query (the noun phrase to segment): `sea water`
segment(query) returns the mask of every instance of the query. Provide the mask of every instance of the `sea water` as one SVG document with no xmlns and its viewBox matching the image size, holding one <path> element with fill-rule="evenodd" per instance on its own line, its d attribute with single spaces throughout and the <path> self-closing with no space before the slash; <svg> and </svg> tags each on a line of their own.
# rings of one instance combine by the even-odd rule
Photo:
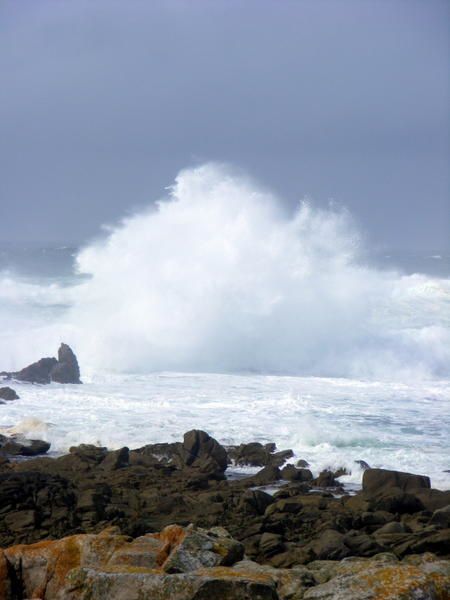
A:
<svg viewBox="0 0 450 600">
<path fill-rule="evenodd" d="M 0 369 L 16 370 L 43 356 L 54 355 L 61 340 L 70 343 L 79 357 L 83 386 L 13 384 L 21 399 L 0 406 L 0 426 L 4 432 L 20 432 L 49 440 L 56 454 L 78 443 L 96 443 L 114 448 L 181 439 L 183 432 L 194 427 L 204 429 L 224 444 L 275 441 L 280 449 L 293 448 L 296 458 L 306 459 L 316 473 L 323 468 L 345 466 L 351 473 L 343 481 L 359 483 L 362 473 L 355 461 L 363 460 L 373 466 L 430 474 L 433 486 L 450 489 L 450 302 L 449 257 L 442 253 L 415 254 L 379 253 L 367 249 L 350 214 L 339 208 L 318 209 L 310 202 L 302 202 L 294 213 L 287 213 L 282 202 L 251 181 L 213 164 L 181 172 L 166 199 L 104 231 L 98 239 L 79 248 L 41 244 L 1 245 L 0 254 Z"/>
</svg>

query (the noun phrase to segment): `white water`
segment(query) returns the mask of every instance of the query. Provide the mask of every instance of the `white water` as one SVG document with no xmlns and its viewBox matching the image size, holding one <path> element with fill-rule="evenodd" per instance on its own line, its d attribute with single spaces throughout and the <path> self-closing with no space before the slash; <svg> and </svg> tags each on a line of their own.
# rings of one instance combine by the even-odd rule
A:
<svg viewBox="0 0 450 600">
<path fill-rule="evenodd" d="M 180 441 L 184 432 L 193 428 L 203 428 L 223 443 L 229 444 L 247 441 L 276 442 L 280 449 L 293 448 L 297 458 L 307 459 L 316 474 L 323 468 L 345 466 L 353 472 L 345 481 L 361 482 L 361 471 L 353 461 L 364 460 L 373 467 L 380 466 L 431 475 L 433 486 L 450 489 L 450 473 L 444 473 L 450 466 L 450 390 L 448 382 L 434 381 L 407 383 L 372 382 L 344 379 L 241 375 L 160 373 L 147 375 L 118 375 L 106 374 L 88 378 L 82 386 L 58 385 L 42 386 L 22 384 L 14 385 L 22 399 L 0 406 L 0 426 L 6 428 L 13 424 L 27 435 L 47 439 L 51 442 L 53 451 L 66 452 L 70 446 L 82 442 L 99 444 L 114 448 L 126 445 L 132 448 L 155 442 Z"/>
<path fill-rule="evenodd" d="M 52 441 L 54 451 L 64 451 L 72 444 L 97 441 L 112 447 L 178 439 L 188 428 L 202 427 L 224 442 L 272 440 L 311 461 L 316 470 L 326 466 L 352 466 L 354 480 L 360 477 L 352 461 L 362 458 L 371 464 L 431 474 L 435 485 L 450 487 L 449 437 L 450 375 L 450 279 L 417 273 L 407 276 L 395 269 L 381 270 L 366 265 L 364 246 L 348 212 L 336 209 L 320 210 L 304 202 L 293 215 L 283 210 L 281 201 L 252 182 L 219 166 L 209 165 L 181 172 L 165 201 L 109 229 L 100 240 L 85 247 L 76 257 L 77 268 L 87 276 L 21 277 L 12 271 L 0 274 L 0 369 L 15 370 L 44 355 L 54 354 L 61 340 L 70 343 L 77 353 L 86 384 L 82 386 L 20 386 L 21 400 L 0 407 L 0 424 L 6 427 L 34 417 L 47 425 L 28 422 L 18 427 Z M 298 377 L 251 375 L 199 375 L 205 372 L 250 372 L 292 374 Z M 160 375 L 160 371 L 190 371 L 193 375 Z"/>
</svg>

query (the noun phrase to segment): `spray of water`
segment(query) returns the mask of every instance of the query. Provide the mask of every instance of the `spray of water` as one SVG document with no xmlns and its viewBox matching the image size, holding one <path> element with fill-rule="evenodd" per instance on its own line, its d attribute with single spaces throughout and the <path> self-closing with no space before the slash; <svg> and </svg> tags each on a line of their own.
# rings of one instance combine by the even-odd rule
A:
<svg viewBox="0 0 450 600">
<path fill-rule="evenodd" d="M 248 179 L 221 166 L 210 164 L 180 172 L 166 200 L 159 202 L 156 209 L 136 215 L 110 230 L 108 237 L 83 249 L 77 258 L 78 269 L 92 277 L 77 289 L 69 317 L 79 351 L 90 365 L 130 371 L 175 370 L 232 371 L 249 370 L 349 376 L 443 375 L 449 372 L 450 344 L 448 325 L 450 318 L 450 282 L 380 271 L 362 266 L 360 239 L 348 213 L 343 210 L 317 210 L 304 201 L 293 215 L 284 212 L 280 201 Z"/>
<path fill-rule="evenodd" d="M 38 323 L 31 308 L 22 328 L 11 311 L 1 315 L 3 368 L 19 368 L 27 361 L 55 350 L 62 339 L 72 344 L 76 350 L 85 373 L 89 368 L 148 373 L 155 370 L 250 371 L 381 378 L 450 375 L 450 281 L 419 275 L 405 276 L 364 266 L 360 237 L 348 212 L 337 209 L 320 210 L 304 201 L 293 214 L 284 211 L 282 202 L 249 179 L 222 166 L 209 164 L 180 172 L 165 200 L 109 229 L 108 235 L 84 248 L 76 258 L 78 270 L 89 278 L 70 288 L 24 284 L 4 276 L 0 299 L 11 307 L 23 302 L 40 307 Z M 47 302 L 44 321 L 41 308 Z"/>
</svg>

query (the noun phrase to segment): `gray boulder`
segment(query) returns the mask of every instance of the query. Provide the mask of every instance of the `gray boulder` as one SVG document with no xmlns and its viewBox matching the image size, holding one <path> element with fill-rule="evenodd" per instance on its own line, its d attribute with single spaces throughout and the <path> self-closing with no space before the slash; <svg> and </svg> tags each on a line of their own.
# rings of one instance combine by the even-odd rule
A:
<svg viewBox="0 0 450 600">
<path fill-rule="evenodd" d="M 8 401 L 12 401 L 18 399 L 19 399 L 19 397 L 15 391 L 11 388 L 7 386 L 5 387 L 1 387 L 0 390 L 0 399 Z"/>
</svg>

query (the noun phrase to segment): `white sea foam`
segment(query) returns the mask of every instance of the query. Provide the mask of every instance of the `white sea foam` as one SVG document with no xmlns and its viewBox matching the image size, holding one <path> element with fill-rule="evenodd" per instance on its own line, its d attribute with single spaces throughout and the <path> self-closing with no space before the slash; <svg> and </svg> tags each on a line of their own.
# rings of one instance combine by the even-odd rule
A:
<svg viewBox="0 0 450 600">
<path fill-rule="evenodd" d="M 50 352 L 64 339 L 75 347 L 84 369 L 150 372 L 164 369 L 198 371 L 250 371 L 379 378 L 446 376 L 450 375 L 450 281 L 418 274 L 407 276 L 364 266 L 361 239 L 348 212 L 331 207 L 322 211 L 303 201 L 292 215 L 282 209 L 282 202 L 250 180 L 214 164 L 180 172 L 167 199 L 109 229 L 106 237 L 85 247 L 76 258 L 78 269 L 90 278 L 68 287 L 32 283 L 4 274 L 0 282 L 0 315 L 2 368 L 13 369 Z"/>
<path fill-rule="evenodd" d="M 159 203 L 157 209 L 133 216 L 110 230 L 108 237 L 85 248 L 77 257 L 78 269 L 92 278 L 79 287 L 70 316 L 78 349 L 86 363 L 100 367 L 147 372 L 158 369 L 235 371 L 250 370 L 325 375 L 391 377 L 442 375 L 450 374 L 450 280 L 432 279 L 422 275 L 405 276 L 364 267 L 358 234 L 346 210 L 317 210 L 305 201 L 292 216 L 284 213 L 278 200 L 248 180 L 214 164 L 180 172 L 167 200 Z"/>
<path fill-rule="evenodd" d="M 437 487 L 450 487 L 450 446 L 450 280 L 421 274 L 407 275 L 366 266 L 360 237 L 348 212 L 333 207 L 322 211 L 304 201 L 292 215 L 283 210 L 281 201 L 246 178 L 214 164 L 180 172 L 166 200 L 110 228 L 103 238 L 85 247 L 76 257 L 78 268 L 88 279 L 37 280 L 0 272 L 0 369 L 15 370 L 40 357 L 55 353 L 61 340 L 72 344 L 79 358 L 84 386 L 17 386 L 22 399 L 0 406 L 0 426 L 50 440 L 54 451 L 64 451 L 74 444 L 89 442 L 116 447 L 179 439 L 187 428 L 204 428 L 224 443 L 239 443 L 246 440 L 276 441 L 280 447 L 292 447 L 299 457 L 308 459 L 316 471 L 327 466 L 346 466 L 352 469 L 351 481 L 360 481 L 361 473 L 353 460 L 366 460 L 369 464 L 430 474 Z M 267 375 L 200 375 L 204 372 L 261 372 Z M 266 373 L 292 373 L 299 377 L 282 377 Z"/>
<path fill-rule="evenodd" d="M 364 460 L 374 467 L 385 467 L 430 475 L 435 487 L 450 489 L 450 451 L 450 387 L 448 381 L 374 382 L 346 379 L 305 377 L 164 373 L 144 375 L 123 375 L 102 373 L 89 378 L 80 386 L 52 384 L 48 386 L 14 384 L 21 398 L 0 407 L 0 427 L 6 428 L 21 421 L 14 429 L 32 437 L 41 437 L 52 442 L 52 451 L 65 452 L 72 444 L 91 443 L 117 448 L 125 445 L 133 449 L 149 443 L 181 440 L 184 432 L 193 428 L 202 428 L 225 444 L 241 443 L 245 441 L 276 442 L 279 449 L 292 448 L 296 454 L 295 460 L 302 458 L 308 460 L 315 474 L 325 467 L 345 466 L 353 472 L 345 481 L 359 484 L 362 473 L 354 460 Z"/>
</svg>

